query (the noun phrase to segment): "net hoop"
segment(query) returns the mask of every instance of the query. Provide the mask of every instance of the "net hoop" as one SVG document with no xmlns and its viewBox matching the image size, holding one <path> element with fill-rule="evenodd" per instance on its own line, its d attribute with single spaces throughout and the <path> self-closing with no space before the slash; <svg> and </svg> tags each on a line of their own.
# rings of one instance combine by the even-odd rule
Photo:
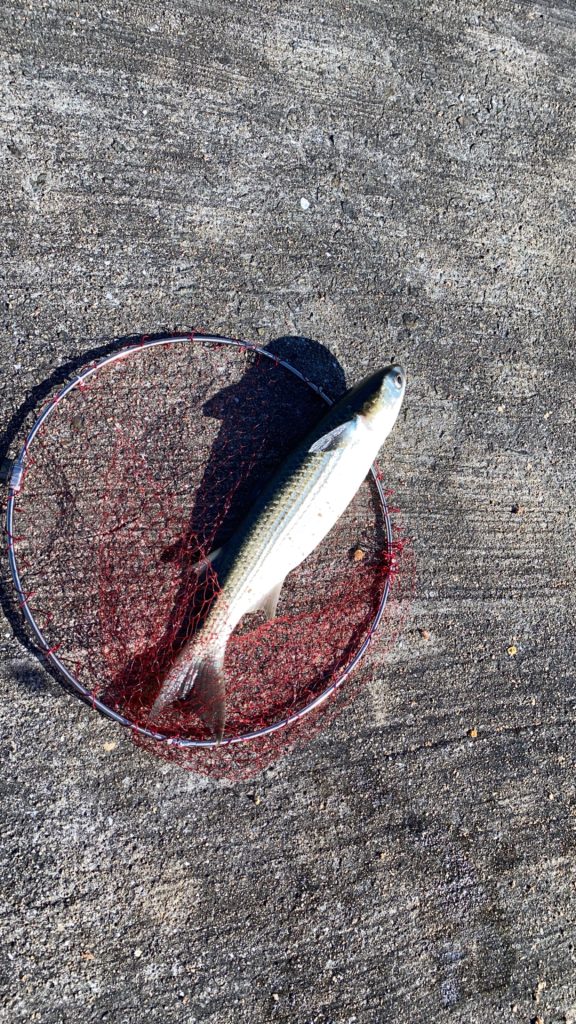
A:
<svg viewBox="0 0 576 1024">
<path fill-rule="evenodd" d="M 235 347 L 269 359 L 289 372 L 309 387 L 329 406 L 334 402 L 323 390 L 289 362 L 256 344 L 237 339 L 209 334 L 193 333 L 158 339 L 146 338 L 91 363 L 52 397 L 34 422 L 14 463 L 9 483 L 5 523 L 8 542 L 8 559 L 10 572 L 20 608 L 36 640 L 43 658 L 54 668 L 79 699 L 109 719 L 139 735 L 178 748 L 214 748 L 249 742 L 274 733 L 295 723 L 327 701 L 341 686 L 358 665 L 371 642 L 381 620 L 390 595 L 390 573 L 386 574 L 379 605 L 362 643 L 352 659 L 337 678 L 328 687 L 302 708 L 287 717 L 259 729 L 220 740 L 213 739 L 195 740 L 171 736 L 132 721 L 100 700 L 78 680 L 50 647 L 29 605 L 28 598 L 22 586 L 14 543 L 16 499 L 21 489 L 27 456 L 37 434 L 58 406 L 70 392 L 83 386 L 86 381 L 104 367 L 127 358 L 146 348 L 195 343 Z M 393 558 L 393 528 L 377 465 L 373 464 L 370 471 L 382 511 L 388 557 Z"/>
</svg>

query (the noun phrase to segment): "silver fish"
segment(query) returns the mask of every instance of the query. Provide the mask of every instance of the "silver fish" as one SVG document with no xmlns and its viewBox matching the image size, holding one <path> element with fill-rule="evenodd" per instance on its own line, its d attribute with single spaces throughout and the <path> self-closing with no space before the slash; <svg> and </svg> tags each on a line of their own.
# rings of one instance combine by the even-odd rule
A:
<svg viewBox="0 0 576 1024">
<path fill-rule="evenodd" d="M 163 680 L 150 717 L 153 722 L 167 705 L 194 693 L 199 714 L 218 742 L 223 738 L 226 715 L 226 687 L 224 664 L 227 642 L 244 614 L 261 609 L 273 619 L 284 580 L 321 542 L 345 510 L 362 483 L 397 418 L 405 393 L 405 374 L 402 367 L 394 364 L 372 374 L 346 393 L 287 458 L 264 489 L 234 536 L 223 549 L 209 556 L 218 579 L 219 591 L 201 627 L 181 649 Z"/>
</svg>

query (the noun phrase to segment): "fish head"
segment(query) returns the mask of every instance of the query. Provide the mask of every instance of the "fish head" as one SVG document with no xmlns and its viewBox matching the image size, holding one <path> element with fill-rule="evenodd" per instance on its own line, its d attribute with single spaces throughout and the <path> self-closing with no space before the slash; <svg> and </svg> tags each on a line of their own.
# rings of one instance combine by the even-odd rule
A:
<svg viewBox="0 0 576 1024">
<path fill-rule="evenodd" d="M 391 431 L 398 416 L 403 401 L 406 384 L 406 375 L 402 366 L 395 364 L 383 368 L 361 382 L 358 389 L 359 408 L 358 413 L 365 427 L 384 440 Z"/>
</svg>

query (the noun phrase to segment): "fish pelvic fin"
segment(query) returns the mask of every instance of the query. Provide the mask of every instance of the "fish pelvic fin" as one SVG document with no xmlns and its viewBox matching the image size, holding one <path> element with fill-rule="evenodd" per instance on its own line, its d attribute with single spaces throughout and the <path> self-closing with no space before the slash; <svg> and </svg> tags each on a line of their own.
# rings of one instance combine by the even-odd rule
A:
<svg viewBox="0 0 576 1024">
<path fill-rule="evenodd" d="M 259 611 L 263 611 L 267 620 L 275 618 L 279 599 L 282 588 L 286 578 L 282 578 L 278 583 L 274 585 L 270 591 L 262 597 L 258 597 L 250 607 L 245 610 L 248 613 Z"/>
<path fill-rule="evenodd" d="M 156 722 L 166 707 L 178 700 L 192 699 L 194 709 L 216 740 L 221 741 L 223 737 L 226 718 L 226 688 L 224 670 L 224 660 L 226 643 L 219 638 L 212 640 L 199 633 L 179 654 L 162 682 L 160 689 L 150 713 L 150 721 Z"/>
</svg>

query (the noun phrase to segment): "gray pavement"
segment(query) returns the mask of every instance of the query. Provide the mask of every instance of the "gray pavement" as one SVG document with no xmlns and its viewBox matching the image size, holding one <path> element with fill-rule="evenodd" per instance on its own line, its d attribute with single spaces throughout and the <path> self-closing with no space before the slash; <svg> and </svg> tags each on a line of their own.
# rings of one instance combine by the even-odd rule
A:
<svg viewBox="0 0 576 1024">
<path fill-rule="evenodd" d="M 576 10 L 572 2 L 396 2 L 228 3 L 7 0 L 0 21 L 0 158 L 2 306 L 0 414 L 12 452 L 22 435 L 19 410 L 54 369 L 117 336 L 196 326 L 264 342 L 283 335 L 312 337 L 337 356 L 350 382 L 394 354 L 410 373 L 406 408 L 385 467 L 414 546 L 418 576 L 409 619 L 379 676 L 326 732 L 249 783 L 221 783 L 185 772 L 135 749 L 121 731 L 60 691 L 2 618 L 0 733 L 3 758 L 1 1021 L 51 1024 L 140 1023 L 449 1024 L 575 1024 L 576 858 L 574 763 L 574 406 L 574 70 Z"/>
</svg>

